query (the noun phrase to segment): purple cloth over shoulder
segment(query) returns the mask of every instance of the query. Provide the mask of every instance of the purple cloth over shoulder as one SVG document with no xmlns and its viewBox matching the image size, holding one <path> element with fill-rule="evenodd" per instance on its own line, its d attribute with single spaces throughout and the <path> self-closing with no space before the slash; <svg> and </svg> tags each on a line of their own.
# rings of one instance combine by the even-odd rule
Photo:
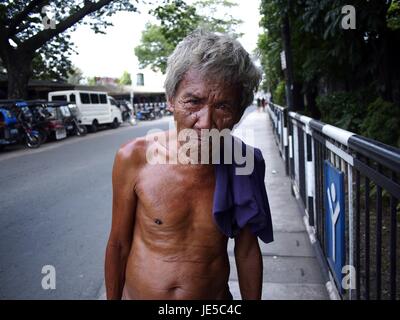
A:
<svg viewBox="0 0 400 320">
<path fill-rule="evenodd" d="M 245 151 L 247 146 L 247 152 L 251 151 L 254 155 L 254 169 L 249 175 L 240 175 L 236 174 L 236 168 L 244 167 L 244 165 L 238 165 L 235 161 L 235 156 L 231 164 L 224 164 L 222 160 L 220 164 L 215 164 L 215 172 L 216 180 L 213 207 L 213 216 L 215 221 L 222 233 L 231 238 L 235 237 L 244 226 L 249 225 L 249 226 L 254 235 L 258 236 L 263 242 L 268 243 L 273 241 L 273 234 L 272 223 L 268 199 L 264 183 L 265 171 L 265 162 L 261 152 L 259 149 L 248 146 L 237 138 L 233 138 L 237 143 L 241 144 L 242 154 L 245 155 Z"/>
</svg>

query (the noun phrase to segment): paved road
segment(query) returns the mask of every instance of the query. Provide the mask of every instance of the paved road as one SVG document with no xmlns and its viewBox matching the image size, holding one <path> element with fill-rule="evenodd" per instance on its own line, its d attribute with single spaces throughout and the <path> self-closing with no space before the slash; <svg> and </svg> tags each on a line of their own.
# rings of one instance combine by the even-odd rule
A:
<svg viewBox="0 0 400 320">
<path fill-rule="evenodd" d="M 111 171 L 115 152 L 121 144 L 135 137 L 142 136 L 150 129 L 156 128 L 167 129 L 172 117 L 150 122 L 144 122 L 134 127 L 127 126 L 114 130 L 107 130 L 81 138 L 73 137 L 61 142 L 49 143 L 36 150 L 15 150 L 0 154 L 0 299 L 92 299 L 97 298 L 103 279 L 104 252 L 111 220 Z M 41 285 L 42 277 L 41 271 L 44 265 L 53 265 L 56 270 L 56 290 L 43 290 Z"/>
</svg>

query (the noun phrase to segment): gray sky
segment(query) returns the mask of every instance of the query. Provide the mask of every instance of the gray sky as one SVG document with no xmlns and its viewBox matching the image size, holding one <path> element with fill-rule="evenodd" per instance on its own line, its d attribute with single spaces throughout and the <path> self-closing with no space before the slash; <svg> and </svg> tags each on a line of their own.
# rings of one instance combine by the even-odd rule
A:
<svg viewBox="0 0 400 320">
<path fill-rule="evenodd" d="M 132 13 L 122 12 L 118 13 L 112 17 L 113 27 L 108 27 L 105 35 L 95 34 L 88 26 L 79 26 L 76 31 L 72 34 L 72 39 L 79 54 L 71 57 L 72 62 L 83 71 L 84 76 L 99 76 L 120 77 L 125 69 L 134 75 L 138 68 L 136 56 L 134 54 L 134 49 L 140 42 L 140 38 L 146 22 L 151 21 L 155 19 L 147 14 L 147 10 L 142 4 L 139 8 L 141 13 Z M 259 6 L 260 0 L 248 0 L 244 1 L 237 0 L 238 7 L 229 9 L 231 15 L 235 18 L 243 20 L 242 24 L 239 31 L 245 34 L 239 40 L 249 53 L 256 48 L 257 38 L 259 31 Z"/>
</svg>

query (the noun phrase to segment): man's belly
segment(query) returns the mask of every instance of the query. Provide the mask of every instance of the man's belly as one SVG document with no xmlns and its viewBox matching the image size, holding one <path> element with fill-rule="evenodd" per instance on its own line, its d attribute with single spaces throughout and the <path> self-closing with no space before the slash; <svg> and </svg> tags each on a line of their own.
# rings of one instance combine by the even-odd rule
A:
<svg viewBox="0 0 400 320">
<path fill-rule="evenodd" d="M 127 263 L 125 275 L 125 285 L 123 295 L 124 299 L 228 299 L 229 260 L 226 249 L 218 253 L 197 247 L 181 246 L 175 250 L 151 250 L 142 243 L 134 243 Z"/>
</svg>

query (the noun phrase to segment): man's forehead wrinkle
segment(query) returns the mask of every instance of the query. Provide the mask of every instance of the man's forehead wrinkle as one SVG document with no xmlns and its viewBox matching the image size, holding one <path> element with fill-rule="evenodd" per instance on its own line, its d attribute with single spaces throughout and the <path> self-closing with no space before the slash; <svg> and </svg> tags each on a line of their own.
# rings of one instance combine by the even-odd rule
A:
<svg viewBox="0 0 400 320">
<path fill-rule="evenodd" d="M 185 87 L 184 85 L 182 95 L 183 98 L 190 97 L 203 98 L 207 97 L 207 94 L 204 89 L 189 85 Z"/>
<path fill-rule="evenodd" d="M 190 69 L 185 75 L 182 80 L 180 84 L 180 99 L 185 99 L 193 97 L 199 99 L 211 100 L 217 103 L 227 103 L 227 102 L 231 104 L 235 102 L 235 98 L 237 91 L 234 85 L 228 82 L 218 79 L 214 77 L 208 77 L 204 74 L 194 69 Z"/>
</svg>

